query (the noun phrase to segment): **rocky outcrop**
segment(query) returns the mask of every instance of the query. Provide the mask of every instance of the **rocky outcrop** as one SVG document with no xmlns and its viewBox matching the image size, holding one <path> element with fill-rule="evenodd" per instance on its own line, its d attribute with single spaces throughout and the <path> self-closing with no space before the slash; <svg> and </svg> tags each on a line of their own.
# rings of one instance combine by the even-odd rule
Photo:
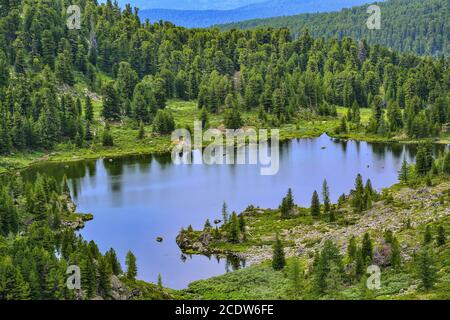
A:
<svg viewBox="0 0 450 320">
<path fill-rule="evenodd" d="M 183 230 L 177 235 L 176 242 L 180 249 L 184 252 L 188 251 L 192 251 L 197 253 L 206 254 L 217 253 L 216 250 L 209 248 L 210 244 L 212 243 L 214 239 L 212 235 L 209 231 L 197 232 L 191 232 Z"/>
</svg>

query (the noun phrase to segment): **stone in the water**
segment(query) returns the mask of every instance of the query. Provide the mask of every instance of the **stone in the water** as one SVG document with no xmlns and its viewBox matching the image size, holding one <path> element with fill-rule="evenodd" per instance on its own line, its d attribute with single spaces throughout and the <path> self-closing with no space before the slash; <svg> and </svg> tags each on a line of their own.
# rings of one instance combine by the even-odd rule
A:
<svg viewBox="0 0 450 320">
<path fill-rule="evenodd" d="M 158 242 L 163 242 L 163 238 L 161 237 L 157 237 L 156 240 Z"/>
</svg>

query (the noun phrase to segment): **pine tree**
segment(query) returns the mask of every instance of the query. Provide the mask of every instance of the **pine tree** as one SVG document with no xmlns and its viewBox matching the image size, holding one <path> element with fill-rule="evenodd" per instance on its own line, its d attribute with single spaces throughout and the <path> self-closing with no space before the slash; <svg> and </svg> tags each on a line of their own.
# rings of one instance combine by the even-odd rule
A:
<svg viewBox="0 0 450 320">
<path fill-rule="evenodd" d="M 403 157 L 402 165 L 400 170 L 399 173 L 399 180 L 404 183 L 408 182 L 409 176 L 409 169 L 407 161 L 406 162 L 406 157 Z"/>
<path fill-rule="evenodd" d="M 417 270 L 421 283 L 422 288 L 426 291 L 428 291 L 433 288 L 437 275 L 434 258 L 432 254 L 431 250 L 428 246 L 424 246 L 418 256 L 416 266 L 417 264 Z"/>
<path fill-rule="evenodd" d="M 355 188 L 354 192 L 352 196 L 352 207 L 354 208 L 355 212 L 360 213 L 365 209 L 364 188 L 361 175 L 359 174 L 358 174 L 355 181 Z"/>
<path fill-rule="evenodd" d="M 394 237 L 391 244 L 391 257 L 390 262 L 393 268 L 398 269 L 401 265 L 401 255 L 400 246 L 398 241 L 397 238 Z"/>
<path fill-rule="evenodd" d="M 347 255 L 349 259 L 350 263 L 351 262 L 355 261 L 357 257 L 357 253 L 358 249 L 356 240 L 355 236 L 352 236 L 349 241 L 349 243 L 347 249 Z"/>
<path fill-rule="evenodd" d="M 443 246 L 446 242 L 446 236 L 444 227 L 441 225 L 440 225 L 437 230 L 437 239 L 436 237 L 437 245 L 439 246 Z"/>
<path fill-rule="evenodd" d="M 321 213 L 320 208 L 320 202 L 319 197 L 317 191 L 314 191 L 311 202 L 311 209 L 310 207 L 311 215 L 314 217 L 319 217 Z"/>
<path fill-rule="evenodd" d="M 226 202 L 224 202 L 222 206 L 222 215 L 223 223 L 226 224 L 228 223 L 229 216 L 228 215 L 228 210 Z"/>
<path fill-rule="evenodd" d="M 111 293 L 111 276 L 112 272 L 110 267 L 108 263 L 104 257 L 100 257 L 98 263 L 98 283 L 97 292 L 101 297 L 105 298 L 109 298 L 109 297 Z"/>
<path fill-rule="evenodd" d="M 323 181 L 322 190 L 322 194 L 324 206 L 324 212 L 329 213 L 330 211 L 331 206 L 330 203 L 330 197 L 329 188 L 326 180 Z"/>
<path fill-rule="evenodd" d="M 233 212 L 229 223 L 229 229 L 230 241 L 234 243 L 240 242 L 239 241 L 239 220 L 238 220 L 236 212 Z"/>
<path fill-rule="evenodd" d="M 373 257 L 373 246 L 372 241 L 369 234 L 367 233 L 365 233 L 362 241 L 362 245 L 361 249 L 362 253 L 362 256 L 365 262 L 365 263 L 369 263 L 372 261 Z"/>
<path fill-rule="evenodd" d="M 320 294 L 326 293 L 330 291 L 335 291 L 341 283 L 344 270 L 341 256 L 338 249 L 331 240 L 326 240 L 320 254 L 317 255 L 313 264 L 312 277 L 313 290 Z M 332 283 L 332 287 L 327 287 Z"/>
<path fill-rule="evenodd" d="M 292 189 L 290 188 L 289 187 L 286 197 L 286 202 L 287 208 L 290 212 L 292 210 L 294 206 L 294 202 L 292 193 Z"/>
<path fill-rule="evenodd" d="M 85 119 L 89 122 L 93 121 L 94 116 L 94 112 L 92 103 L 91 98 L 87 95 L 85 98 Z"/>
<path fill-rule="evenodd" d="M 126 256 L 126 263 L 125 261 L 127 268 L 126 277 L 130 280 L 135 280 L 135 279 L 137 275 L 137 271 L 136 258 L 132 252 L 130 251 L 129 250 Z"/>
<path fill-rule="evenodd" d="M 205 106 L 201 109 L 200 116 L 200 120 L 202 123 L 202 128 L 204 129 L 208 129 L 209 125 L 209 117 L 208 112 Z"/>
<path fill-rule="evenodd" d="M 113 248 L 109 248 L 111 249 L 107 252 L 106 251 L 105 257 L 107 260 L 111 268 L 113 274 L 117 276 L 118 275 L 122 274 L 122 272 L 123 272 L 119 261 L 118 260 L 115 250 Z"/>
<path fill-rule="evenodd" d="M 431 228 L 428 224 L 425 229 L 424 237 L 423 242 L 424 245 L 427 245 L 431 243 L 433 238 L 432 236 L 431 229 Z"/>
<path fill-rule="evenodd" d="M 211 227 L 212 227 L 210 222 L 208 218 L 205 222 L 204 227 L 204 231 L 207 231 L 211 229 Z"/>
<path fill-rule="evenodd" d="M 301 292 L 303 288 L 303 271 L 298 258 L 293 258 L 290 268 L 289 277 L 291 281 L 292 293 L 293 297 L 297 297 Z"/>
<path fill-rule="evenodd" d="M 138 135 L 138 139 L 140 140 L 144 139 L 145 135 L 145 127 L 143 121 L 140 121 Z"/>
<path fill-rule="evenodd" d="M 273 253 L 272 266 L 275 271 L 282 270 L 285 266 L 286 265 L 284 249 L 283 245 L 277 233 L 275 244 L 274 242 L 273 249 Z"/>
<path fill-rule="evenodd" d="M 153 124 L 153 131 L 160 134 L 170 134 L 175 128 L 175 122 L 172 113 L 168 110 L 158 110 L 154 119 Z"/>
<path fill-rule="evenodd" d="M 162 278 L 161 274 L 158 274 L 157 284 L 158 284 L 159 289 L 163 289 L 163 285 Z"/>
<path fill-rule="evenodd" d="M 347 124 L 347 120 L 346 116 L 343 116 L 341 119 L 340 124 L 338 129 L 338 133 L 343 134 L 347 133 L 348 131 Z"/>
<path fill-rule="evenodd" d="M 114 144 L 113 138 L 111 132 L 109 123 L 106 123 L 105 128 L 103 134 L 102 142 L 103 146 L 107 147 L 111 147 L 115 145 Z"/>
<path fill-rule="evenodd" d="M 107 120 L 119 120 L 121 116 L 120 100 L 113 81 L 111 81 L 106 84 L 104 89 L 103 104 L 102 116 Z"/>
</svg>

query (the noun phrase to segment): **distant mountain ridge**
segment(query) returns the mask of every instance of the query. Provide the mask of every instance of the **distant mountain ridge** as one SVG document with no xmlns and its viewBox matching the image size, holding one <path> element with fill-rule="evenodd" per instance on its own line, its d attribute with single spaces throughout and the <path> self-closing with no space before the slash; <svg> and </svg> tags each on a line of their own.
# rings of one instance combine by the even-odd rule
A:
<svg viewBox="0 0 450 320">
<path fill-rule="evenodd" d="M 162 20 L 169 21 L 177 25 L 188 27 L 208 27 L 212 25 L 236 22 L 252 19 L 292 15 L 302 13 L 309 13 L 334 11 L 359 5 L 370 2 L 370 0 L 269 0 L 264 2 L 251 4 L 232 10 L 184 10 L 162 9 L 153 9 L 141 10 L 139 14 L 142 19 L 148 19 L 152 22 Z"/>
<path fill-rule="evenodd" d="M 158 8 L 180 10 L 230 10 L 248 5 L 250 4 L 263 2 L 268 0 L 117 0 L 120 7 L 124 8 L 126 4 L 130 3 L 133 7 L 137 7 L 142 10 Z M 101 3 L 107 0 L 100 0 Z"/>
</svg>

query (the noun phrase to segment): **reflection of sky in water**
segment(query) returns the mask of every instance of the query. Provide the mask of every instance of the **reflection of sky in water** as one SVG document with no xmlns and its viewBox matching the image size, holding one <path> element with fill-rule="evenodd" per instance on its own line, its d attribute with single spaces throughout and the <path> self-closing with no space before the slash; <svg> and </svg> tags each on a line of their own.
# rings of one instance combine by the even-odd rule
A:
<svg viewBox="0 0 450 320">
<path fill-rule="evenodd" d="M 171 156 L 142 156 L 123 159 L 90 161 L 77 163 L 47 165 L 39 169 L 61 178 L 64 173 L 71 179 L 71 189 L 80 212 L 93 213 L 95 218 L 80 232 L 88 240 L 94 240 L 103 252 L 113 246 L 123 264 L 126 252 L 130 249 L 137 255 L 139 278 L 155 282 L 160 272 L 165 285 L 175 288 L 184 288 L 189 282 L 223 273 L 227 268 L 225 260 L 218 262 L 215 257 L 189 257 L 183 262 L 174 238 L 180 229 L 191 224 L 196 228 L 201 228 L 208 217 L 211 221 L 221 218 L 221 205 L 226 200 L 230 211 L 241 211 L 251 204 L 262 207 L 276 208 L 290 186 L 293 190 L 295 202 L 303 206 L 308 206 L 314 189 L 320 191 L 323 180 L 327 179 L 333 201 L 353 187 L 356 175 L 361 172 L 364 180 L 370 178 L 374 187 L 378 189 L 397 183 L 397 176 L 406 148 L 400 145 L 368 144 L 364 142 L 344 142 L 336 141 L 324 135 L 316 139 L 293 140 L 280 146 L 280 169 L 278 174 L 273 176 L 260 176 L 260 166 L 254 165 L 217 166 L 195 165 L 171 165 Z M 406 158 L 411 161 L 414 154 L 414 147 L 408 147 Z M 162 235 L 164 242 L 157 243 L 155 238 Z"/>
</svg>

